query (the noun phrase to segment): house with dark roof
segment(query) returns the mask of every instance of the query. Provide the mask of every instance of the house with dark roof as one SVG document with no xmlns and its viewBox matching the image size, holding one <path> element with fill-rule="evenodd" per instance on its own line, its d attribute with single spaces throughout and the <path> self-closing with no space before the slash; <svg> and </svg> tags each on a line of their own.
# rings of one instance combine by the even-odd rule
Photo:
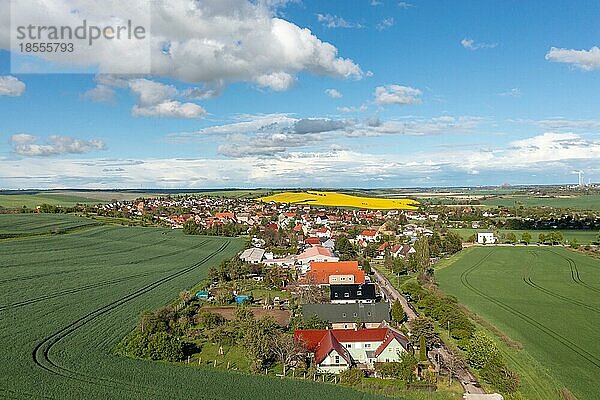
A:
<svg viewBox="0 0 600 400">
<path fill-rule="evenodd" d="M 343 282 L 340 284 L 330 284 L 330 297 L 331 303 L 336 303 L 340 304 L 349 303 L 375 303 L 376 299 L 376 290 L 374 284 L 344 284 Z"/>
<path fill-rule="evenodd" d="M 335 330 L 296 330 L 293 337 L 300 343 L 312 354 L 317 371 L 327 373 L 338 373 L 354 365 L 362 369 L 373 370 L 375 362 L 399 362 L 402 353 L 409 350 L 409 339 L 400 332 L 388 327 L 389 328 Z"/>
<path fill-rule="evenodd" d="M 383 302 L 370 304 L 366 303 L 334 304 L 330 303 L 322 304 L 304 304 L 302 307 L 302 315 L 305 320 L 315 315 L 321 320 L 330 323 L 333 329 L 353 329 L 362 327 L 367 328 L 378 328 L 384 326 L 391 320 L 389 303 Z"/>
</svg>

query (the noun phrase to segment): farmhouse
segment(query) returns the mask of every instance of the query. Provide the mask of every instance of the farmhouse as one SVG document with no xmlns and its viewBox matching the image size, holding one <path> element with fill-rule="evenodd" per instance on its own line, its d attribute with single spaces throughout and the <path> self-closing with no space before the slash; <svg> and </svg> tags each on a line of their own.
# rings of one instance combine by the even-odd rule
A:
<svg viewBox="0 0 600 400">
<path fill-rule="evenodd" d="M 335 262 L 310 262 L 310 269 L 307 273 L 307 282 L 320 285 L 339 284 L 353 284 L 357 283 L 361 284 L 365 284 L 365 273 L 358 267 L 358 261 L 339 261 Z"/>
<path fill-rule="evenodd" d="M 477 243 L 482 244 L 491 244 L 495 243 L 496 239 L 494 236 L 495 235 L 491 232 L 478 232 L 477 235 L 476 239 Z"/>
<path fill-rule="evenodd" d="M 331 303 L 343 304 L 358 303 L 375 303 L 376 297 L 375 284 L 332 284 L 330 286 L 330 295 Z"/>
<path fill-rule="evenodd" d="M 326 373 L 338 373 L 354 365 L 362 369 L 373 370 L 375 362 L 390 362 L 399 361 L 402 352 L 408 351 L 409 341 L 403 334 L 391 328 L 374 328 L 376 329 L 318 330 L 295 330 L 294 338 L 304 344 L 308 351 L 312 353 L 318 371 Z"/>
<path fill-rule="evenodd" d="M 385 302 L 373 304 L 363 303 L 339 304 L 304 304 L 302 307 L 302 314 L 304 319 L 309 318 L 315 314 L 320 320 L 331 323 L 333 329 L 353 329 L 362 327 L 369 328 L 378 328 L 390 321 L 390 312 L 389 304 Z M 360 321 L 361 326 L 357 326 L 357 321 Z"/>
</svg>

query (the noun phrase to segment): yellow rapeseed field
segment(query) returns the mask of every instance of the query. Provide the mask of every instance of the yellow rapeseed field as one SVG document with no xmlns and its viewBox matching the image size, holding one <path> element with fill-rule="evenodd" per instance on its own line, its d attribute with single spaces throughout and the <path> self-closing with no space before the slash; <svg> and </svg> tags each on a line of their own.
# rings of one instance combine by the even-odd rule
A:
<svg viewBox="0 0 600 400">
<path fill-rule="evenodd" d="M 418 208 L 418 202 L 411 199 L 392 199 L 378 198 L 362 197 L 332 192 L 306 191 L 308 192 L 284 192 L 257 199 L 264 202 L 288 203 L 329 206 L 362 208 L 373 209 L 399 209 L 414 210 Z"/>
</svg>

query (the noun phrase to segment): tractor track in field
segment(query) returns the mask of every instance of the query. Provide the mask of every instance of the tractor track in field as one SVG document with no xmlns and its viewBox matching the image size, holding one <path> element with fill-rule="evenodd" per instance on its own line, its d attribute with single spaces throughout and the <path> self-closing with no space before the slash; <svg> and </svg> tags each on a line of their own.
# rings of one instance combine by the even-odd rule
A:
<svg viewBox="0 0 600 400">
<path fill-rule="evenodd" d="M 40 296 L 19 302 L 6 305 L 0 305 L 0 312 L 8 309 L 21 307 L 62 296 L 71 294 L 119 283 L 140 277 L 154 274 L 158 271 L 152 271 L 121 278 L 94 283 L 74 288 L 65 289 L 61 291 Z M 126 265 L 136 264 L 174 255 L 193 251 L 206 244 L 209 240 L 205 239 L 200 242 L 193 248 L 182 250 L 178 250 L 149 258 L 137 260 Z M 131 248 L 131 250 L 137 250 L 150 246 L 142 246 L 137 248 Z"/>
<path fill-rule="evenodd" d="M 494 252 L 490 251 L 487 255 L 461 273 L 461 283 L 469 290 L 479 296 L 491 302 L 541 331 L 554 339 L 595 366 L 600 369 L 600 358 L 574 343 L 552 329 L 544 325 L 535 319 L 523 313 L 511 306 L 488 295 L 471 284 L 468 279 L 469 275 L 483 264 Z"/>
<path fill-rule="evenodd" d="M 153 243 L 140 245 L 135 247 L 131 247 L 121 250 L 111 252 L 107 253 L 98 253 L 94 254 L 90 257 L 85 258 L 87 259 L 106 256 L 108 255 L 123 254 L 136 250 L 142 249 L 147 247 L 154 246 L 167 242 L 170 239 L 164 239 Z M 46 261 L 35 261 L 19 264 L 14 264 L 6 266 L 1 267 L 1 269 L 14 268 L 19 267 L 32 266 L 38 264 L 44 264 Z M 52 260 L 55 262 L 60 262 L 72 260 L 76 260 L 82 258 L 79 256 L 72 256 Z M 89 251 L 90 247 L 84 245 L 80 247 L 73 247 L 65 249 L 71 252 L 78 249 L 85 249 Z M 142 235 L 136 235 L 131 237 L 126 238 L 126 240 L 130 240 Z"/>
<path fill-rule="evenodd" d="M 580 276 L 579 270 L 575 261 L 570 257 L 565 256 L 553 250 L 548 250 L 552 253 L 564 259 L 568 262 L 571 272 L 571 279 L 578 285 L 596 293 L 600 293 L 600 288 L 590 285 L 584 281 Z"/>
<path fill-rule="evenodd" d="M 93 225 L 88 229 L 83 229 L 75 233 L 78 238 L 90 239 L 99 234 L 113 229 L 111 226 Z M 63 251 L 82 248 L 86 248 L 86 246 L 72 247 L 74 246 L 69 246 L 65 247 L 57 247 L 45 250 L 46 253 Z M 43 238 L 48 239 L 58 238 L 63 235 L 34 235 L 19 237 L 21 239 Z M 33 249 L 29 249 L 21 251 L 14 251 L 10 253 L 14 255 L 29 254 L 35 250 L 36 244 L 31 242 L 33 245 Z M 146 235 L 148 232 L 140 232 L 140 233 L 123 238 L 128 240 Z M 100 246 L 107 243 L 112 243 L 107 239 L 100 241 L 96 242 Z"/>
<path fill-rule="evenodd" d="M 142 287 L 135 291 L 123 297 L 89 313 L 72 322 L 48 337 L 39 342 L 32 351 L 32 357 L 35 364 L 40 368 L 54 375 L 94 385 L 114 388 L 139 394 L 158 394 L 157 389 L 152 387 L 139 386 L 129 382 L 105 378 L 92 377 L 71 370 L 54 362 L 50 357 L 50 351 L 55 345 L 85 325 L 99 317 L 137 298 L 178 277 L 193 271 L 203 265 L 216 255 L 223 251 L 229 246 L 230 242 L 226 241 L 217 250 L 206 256 L 200 261 L 190 266 L 166 276 Z"/>
<path fill-rule="evenodd" d="M 529 272 L 529 276 L 524 276 L 523 280 L 527 285 L 548 295 L 555 298 L 583 308 L 596 313 L 600 313 L 600 308 L 592 306 L 583 302 L 560 294 L 542 286 L 534 282 L 531 277 L 531 273 L 533 269 L 533 265 L 532 263 Z M 534 257 L 538 257 L 536 252 L 531 252 Z M 574 276 L 572 268 L 572 276 Z"/>
</svg>

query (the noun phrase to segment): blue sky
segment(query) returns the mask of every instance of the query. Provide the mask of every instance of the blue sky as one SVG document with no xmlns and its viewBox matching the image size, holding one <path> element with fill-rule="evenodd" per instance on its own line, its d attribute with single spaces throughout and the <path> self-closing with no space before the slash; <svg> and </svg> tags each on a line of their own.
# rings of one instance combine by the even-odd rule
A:
<svg viewBox="0 0 600 400">
<path fill-rule="evenodd" d="M 599 6 L 596 2 L 490 1 L 310 1 L 180 0 L 152 11 L 151 74 L 110 74 L 119 62 L 142 69 L 144 58 L 101 42 L 88 53 L 37 59 L 42 68 L 54 62 L 67 66 L 77 63 L 95 73 L 83 74 L 19 73 L 11 68 L 10 27 L 0 31 L 0 187 L 1 188 L 135 188 L 299 187 L 393 187 L 576 183 L 574 171 L 583 170 L 587 179 L 600 182 L 600 93 Z M 46 0 L 42 2 L 50 11 L 76 6 L 87 18 L 102 21 L 103 15 L 85 0 Z M 71 16 L 40 9 L 27 14 L 47 24 L 64 24 Z M 114 0 L 112 11 L 128 17 L 139 3 L 126 10 Z"/>
</svg>

